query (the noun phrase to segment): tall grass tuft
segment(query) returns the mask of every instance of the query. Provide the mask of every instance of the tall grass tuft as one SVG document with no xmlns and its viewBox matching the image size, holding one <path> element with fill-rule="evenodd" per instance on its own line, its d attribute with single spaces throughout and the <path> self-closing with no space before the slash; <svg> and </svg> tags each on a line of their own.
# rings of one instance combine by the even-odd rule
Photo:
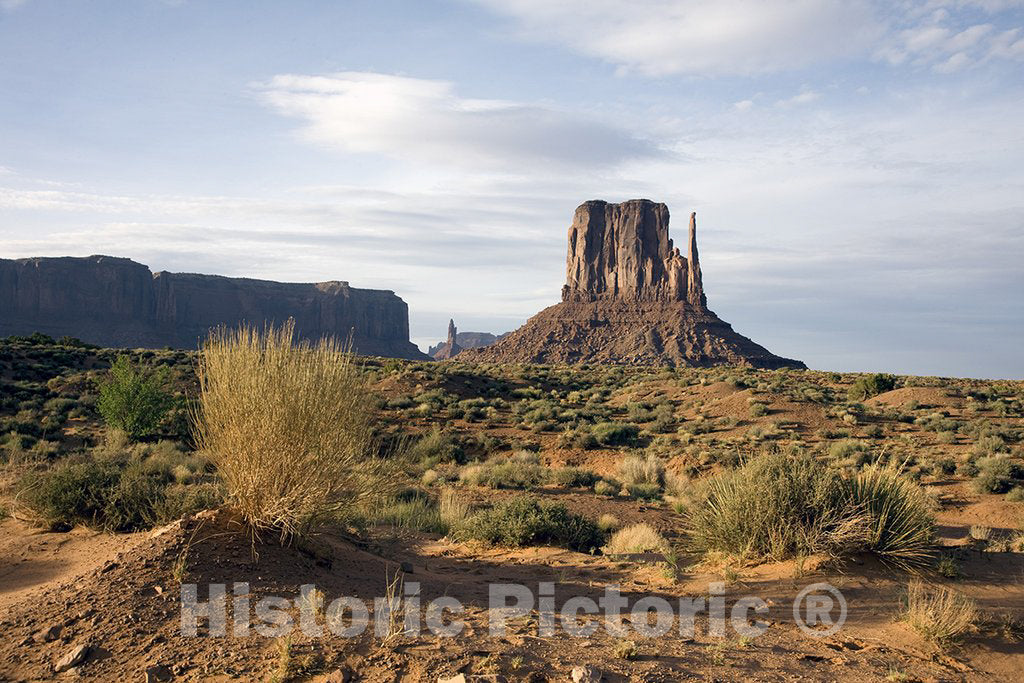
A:
<svg viewBox="0 0 1024 683">
<path fill-rule="evenodd" d="M 698 488 L 695 498 L 685 508 L 689 533 L 700 551 L 719 551 L 751 559 L 779 560 L 803 555 L 820 553 L 836 556 L 863 551 L 871 551 L 885 561 L 906 568 L 927 565 L 932 559 L 934 525 L 929 497 L 918 484 L 903 476 L 897 467 L 870 466 L 847 480 L 836 470 L 807 456 L 790 457 L 783 454 L 771 454 L 749 461 L 743 467 L 708 480 Z"/>
<path fill-rule="evenodd" d="M 900 469 L 891 465 L 873 465 L 860 471 L 847 482 L 853 500 L 859 509 L 867 513 L 870 534 L 867 548 L 887 562 L 906 568 L 929 565 L 934 558 L 934 529 L 931 500 L 920 486 L 900 473 Z"/>
<path fill-rule="evenodd" d="M 928 640 L 943 644 L 957 639 L 969 633 L 975 626 L 978 619 L 977 604 L 970 598 L 947 588 L 941 586 L 929 587 L 917 579 L 912 579 L 908 587 L 907 606 L 904 616 L 908 624 Z"/>
<path fill-rule="evenodd" d="M 605 554 L 623 554 L 653 552 L 668 552 L 669 545 L 665 538 L 652 527 L 646 524 L 641 523 L 628 526 L 618 530 L 611 537 L 606 546 L 602 549 Z"/>
<path fill-rule="evenodd" d="M 687 529 L 699 550 L 719 551 L 751 559 L 779 560 L 801 555 L 823 553 L 835 555 L 863 544 L 867 533 L 866 520 L 850 500 L 843 482 L 837 472 L 807 456 L 791 458 L 783 454 L 771 454 L 750 461 L 738 470 L 726 472 L 705 482 L 697 491 L 696 498 L 687 508 Z"/>
<path fill-rule="evenodd" d="M 195 439 L 201 452 L 216 466 L 224 482 L 228 503 L 255 532 L 274 531 L 284 540 L 394 493 L 391 461 L 377 457 L 372 426 L 374 404 L 353 357 L 337 340 L 325 339 L 316 344 L 295 341 L 294 321 L 279 326 L 223 328 L 213 331 L 200 352 L 197 370 L 201 395 L 194 416 Z"/>
</svg>

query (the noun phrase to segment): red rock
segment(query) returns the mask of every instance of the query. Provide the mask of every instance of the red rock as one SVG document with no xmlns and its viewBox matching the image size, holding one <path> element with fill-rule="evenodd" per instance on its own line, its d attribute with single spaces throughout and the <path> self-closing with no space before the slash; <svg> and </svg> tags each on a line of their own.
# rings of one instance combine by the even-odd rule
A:
<svg viewBox="0 0 1024 683">
<path fill-rule="evenodd" d="M 183 273 L 151 272 L 146 266 L 124 258 L 94 256 L 54 258 L 0 259 L 0 336 L 41 332 L 56 337 L 70 335 L 95 344 L 114 347 L 170 347 L 194 349 L 212 326 L 234 326 L 243 321 L 259 325 L 268 320 L 280 323 L 292 317 L 301 336 L 312 339 L 328 335 L 352 341 L 354 349 L 364 354 L 420 359 L 427 358 L 409 340 L 408 305 L 391 291 L 351 288 L 347 282 L 290 283 Z"/>
<path fill-rule="evenodd" d="M 779 357 L 735 331 L 707 308 L 696 240 L 696 215 L 691 214 L 686 258 L 674 247 L 668 231 L 669 212 L 666 206 L 646 200 L 633 200 L 619 204 L 588 200 L 577 209 L 568 232 L 567 279 L 562 291 L 562 302 L 540 312 L 520 328 L 487 348 L 463 350 L 459 360 L 473 361 L 568 364 L 579 363 L 608 363 L 692 366 L 729 364 L 768 368 L 805 366 L 799 361 Z"/>
</svg>

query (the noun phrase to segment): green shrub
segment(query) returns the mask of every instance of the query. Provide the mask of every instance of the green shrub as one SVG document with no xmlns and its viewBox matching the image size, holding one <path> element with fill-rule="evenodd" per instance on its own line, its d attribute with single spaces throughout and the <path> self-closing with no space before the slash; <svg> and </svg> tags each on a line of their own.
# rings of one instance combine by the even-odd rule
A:
<svg viewBox="0 0 1024 683">
<path fill-rule="evenodd" d="M 154 448 L 158 455 L 145 456 L 145 449 L 126 460 L 65 462 L 47 471 L 32 472 L 25 476 L 20 484 L 20 499 L 44 526 L 56 530 L 66 530 L 77 524 L 85 524 L 109 531 L 122 532 L 146 529 L 204 509 L 218 506 L 224 497 L 218 483 L 201 481 L 198 473 L 205 465 L 194 465 L 202 461 L 194 456 L 179 452 L 176 460 Z"/>
<path fill-rule="evenodd" d="M 597 439 L 594 437 L 589 428 L 573 428 L 564 430 L 559 436 L 557 444 L 561 447 L 570 447 L 585 450 L 592 449 L 598 445 Z"/>
<path fill-rule="evenodd" d="M 445 462 L 462 462 L 464 458 L 464 453 L 459 441 L 450 434 L 436 427 L 419 439 L 409 450 L 409 457 L 429 467 Z"/>
<path fill-rule="evenodd" d="M 452 532 L 454 537 L 461 540 L 478 540 L 494 544 L 518 547 L 533 545 L 555 545 L 583 552 L 591 552 L 603 544 L 604 535 L 592 520 L 568 511 L 564 505 L 557 503 L 543 503 L 532 497 L 520 496 L 496 504 L 491 508 L 472 514 Z"/>
<path fill-rule="evenodd" d="M 896 381 L 896 377 L 890 374 L 876 373 L 874 374 L 858 377 L 848 391 L 849 400 L 860 401 L 891 390 L 895 388 Z"/>
<path fill-rule="evenodd" d="M 460 479 L 463 483 L 473 486 L 481 486 L 498 489 L 532 489 L 546 482 L 548 477 L 548 471 L 539 464 L 539 459 L 536 454 L 528 451 L 522 451 L 510 457 L 500 456 L 481 464 L 468 465 L 460 473 Z"/>
<path fill-rule="evenodd" d="M 617 485 L 604 479 L 595 483 L 594 488 L 596 494 L 607 496 L 616 496 L 621 489 L 621 485 Z"/>
<path fill-rule="evenodd" d="M 772 453 L 750 461 L 736 471 L 723 473 L 699 486 L 696 498 L 685 510 L 687 527 L 699 550 L 720 551 L 755 559 L 781 559 L 815 553 L 837 555 L 870 550 L 886 561 L 903 566 L 914 566 L 930 561 L 933 536 L 933 520 L 928 497 L 919 486 L 891 467 L 871 466 L 847 481 L 835 470 L 807 456 L 790 457 Z"/>
<path fill-rule="evenodd" d="M 551 480 L 558 485 L 570 488 L 589 488 L 595 485 L 599 478 L 596 474 L 590 471 L 574 467 L 565 467 L 554 470 L 551 475 Z"/>
<path fill-rule="evenodd" d="M 854 439 L 844 439 L 833 443 L 829 447 L 829 456 L 839 464 L 856 467 L 860 467 L 869 461 L 870 457 L 870 448 L 868 444 Z"/>
<path fill-rule="evenodd" d="M 374 513 L 372 517 L 375 522 L 393 527 L 431 533 L 444 534 L 448 527 L 443 523 L 438 503 L 428 495 L 413 490 L 401 493 L 392 500 L 382 502 L 380 506 Z"/>
<path fill-rule="evenodd" d="M 41 523 L 54 530 L 66 530 L 79 523 L 101 526 L 109 494 L 119 481 L 120 473 L 118 467 L 89 462 L 67 463 L 45 472 L 32 472 L 22 480 L 20 498 L 38 518 Z"/>
<path fill-rule="evenodd" d="M 892 564 L 905 567 L 923 566 L 932 560 L 934 543 L 934 525 L 931 500 L 923 488 L 902 474 L 897 467 L 874 465 L 857 473 L 848 483 L 852 499 L 859 510 L 867 513 L 870 534 L 865 548 Z"/>
<path fill-rule="evenodd" d="M 722 473 L 698 486 L 695 501 L 686 507 L 686 526 L 697 548 L 703 551 L 720 551 L 744 557 L 778 560 L 815 553 L 840 553 L 864 543 L 865 533 L 864 520 L 850 500 L 842 480 L 837 472 L 806 456 L 791 458 L 781 454 L 770 454 L 751 460 L 739 469 Z"/>
<path fill-rule="evenodd" d="M 189 484 L 178 483 L 167 486 L 162 497 L 154 506 L 153 514 L 157 524 L 165 524 L 200 511 L 217 508 L 223 504 L 224 498 L 224 492 L 222 486 L 214 481 L 205 483 Z"/>
<path fill-rule="evenodd" d="M 114 531 L 130 531 L 150 528 L 157 523 L 155 510 L 164 498 L 167 479 L 159 473 L 148 472 L 141 462 L 133 462 L 121 471 L 116 483 L 106 493 L 102 518 L 104 528 Z"/>
<path fill-rule="evenodd" d="M 639 435 L 639 428 L 635 425 L 610 422 L 603 422 L 594 425 L 591 430 L 593 436 L 599 444 L 606 446 L 625 445 L 629 445 L 635 443 Z"/>
<path fill-rule="evenodd" d="M 972 454 L 978 457 L 982 457 L 994 455 L 1006 451 L 1006 446 L 1005 441 L 1001 436 L 994 434 L 980 436 L 975 444 L 972 448 Z"/>
<path fill-rule="evenodd" d="M 978 473 L 973 483 L 974 489 L 980 493 L 992 493 L 999 494 L 1008 492 L 1013 486 L 1016 479 L 1020 479 L 1024 474 L 1021 470 L 1020 466 L 1014 463 L 1006 455 L 996 455 L 980 458 L 977 462 Z"/>
<path fill-rule="evenodd" d="M 172 405 L 173 397 L 162 388 L 169 382 L 166 368 L 153 372 L 146 372 L 133 366 L 128 356 L 123 355 L 118 357 L 111 367 L 109 379 L 99 386 L 98 410 L 109 427 L 123 431 L 133 440 L 153 434 Z"/>
</svg>

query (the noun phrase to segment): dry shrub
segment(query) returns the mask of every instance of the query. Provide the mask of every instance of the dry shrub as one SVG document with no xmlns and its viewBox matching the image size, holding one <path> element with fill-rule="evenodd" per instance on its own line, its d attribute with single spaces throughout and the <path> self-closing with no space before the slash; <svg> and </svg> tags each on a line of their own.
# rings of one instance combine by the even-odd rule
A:
<svg viewBox="0 0 1024 683">
<path fill-rule="evenodd" d="M 603 532 L 608 533 L 620 528 L 621 524 L 618 518 L 611 514 L 602 514 L 597 521 L 598 526 Z"/>
<path fill-rule="evenodd" d="M 664 484 L 665 468 L 661 459 L 652 453 L 648 453 L 646 456 L 632 455 L 626 457 L 619 465 L 619 476 L 626 485 L 651 485 L 659 488 Z"/>
<path fill-rule="evenodd" d="M 352 355 L 337 340 L 325 339 L 316 344 L 295 341 L 294 320 L 281 326 L 224 328 L 213 331 L 200 352 L 197 370 L 201 397 L 194 415 L 195 437 L 200 451 L 216 466 L 225 484 L 228 504 L 256 531 L 280 532 L 282 540 L 348 514 L 393 492 L 392 463 L 377 456 L 372 427 L 374 402 Z"/>
<path fill-rule="evenodd" d="M 944 643 L 958 639 L 972 630 L 977 622 L 978 614 L 975 601 L 957 592 L 941 586 L 928 586 L 918 579 L 910 581 L 908 589 L 907 608 L 904 616 L 907 622 L 926 639 L 940 643 Z"/>
<path fill-rule="evenodd" d="M 606 554 L 610 555 L 650 552 L 666 552 L 669 548 L 666 539 L 652 527 L 646 524 L 641 523 L 625 527 L 614 533 L 608 543 L 602 550 Z"/>
</svg>

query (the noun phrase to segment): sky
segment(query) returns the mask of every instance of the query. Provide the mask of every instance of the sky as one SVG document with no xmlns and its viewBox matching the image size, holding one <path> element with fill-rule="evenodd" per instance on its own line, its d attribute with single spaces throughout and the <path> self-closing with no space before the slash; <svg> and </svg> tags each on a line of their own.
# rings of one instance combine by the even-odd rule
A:
<svg viewBox="0 0 1024 683">
<path fill-rule="evenodd" d="M 507 332 L 561 297 L 567 231 L 575 207 L 587 199 L 618 201 L 642 197 L 669 204 L 677 243 L 691 211 L 697 211 L 704 281 L 710 309 L 769 350 L 819 369 L 1024 379 L 1024 0 L 629 0 L 420 0 L 284 1 L 250 0 L 0 0 L 0 258 L 103 254 L 129 257 L 159 270 L 303 281 L 347 280 L 355 287 L 392 289 L 410 305 L 411 337 L 423 348 L 444 338 L 450 316 L 463 331 Z"/>
</svg>

